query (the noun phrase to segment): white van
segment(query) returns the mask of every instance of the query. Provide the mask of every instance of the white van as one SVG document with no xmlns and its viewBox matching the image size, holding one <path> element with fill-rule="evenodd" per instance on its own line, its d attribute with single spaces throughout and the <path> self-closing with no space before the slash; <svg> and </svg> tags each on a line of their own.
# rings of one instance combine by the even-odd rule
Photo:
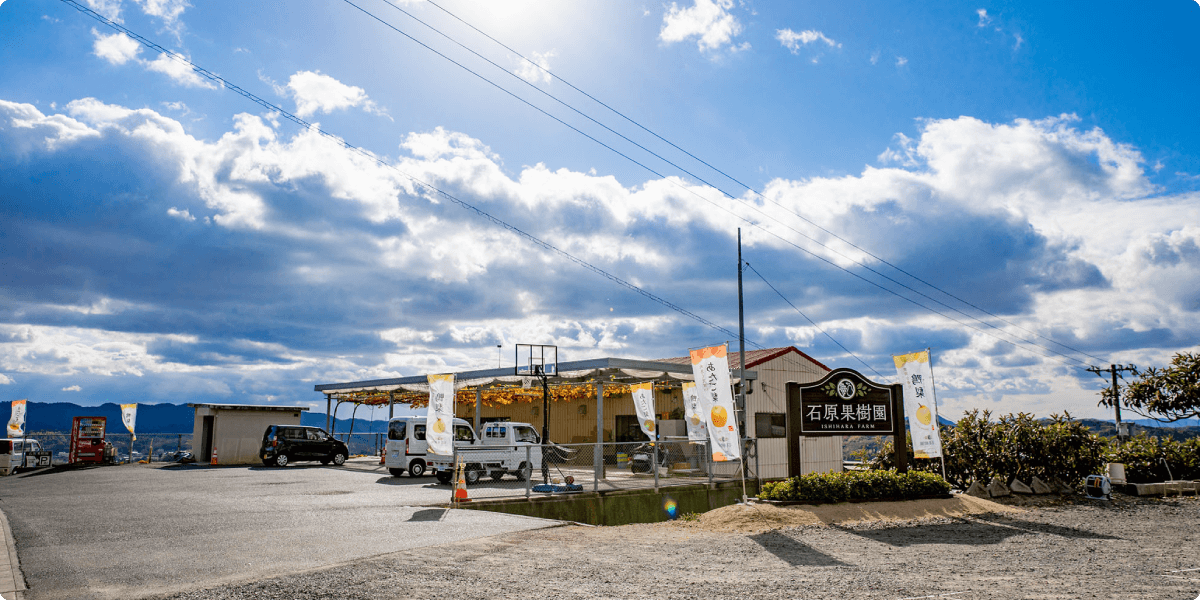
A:
<svg viewBox="0 0 1200 600">
<path fill-rule="evenodd" d="M 426 438 L 426 416 L 409 416 L 390 419 L 385 447 L 385 465 L 393 476 L 400 477 L 406 470 L 412 478 L 424 475 L 428 468 L 428 444 Z M 468 422 L 462 419 L 454 419 L 455 435 L 455 445 L 475 443 L 474 433 Z"/>
<path fill-rule="evenodd" d="M 25 462 L 26 453 L 41 452 L 42 448 L 38 440 L 30 438 L 20 438 L 16 439 L 6 438 L 0 438 L 0 475 L 8 475 L 14 473 L 19 469 L 26 467 Z"/>
</svg>

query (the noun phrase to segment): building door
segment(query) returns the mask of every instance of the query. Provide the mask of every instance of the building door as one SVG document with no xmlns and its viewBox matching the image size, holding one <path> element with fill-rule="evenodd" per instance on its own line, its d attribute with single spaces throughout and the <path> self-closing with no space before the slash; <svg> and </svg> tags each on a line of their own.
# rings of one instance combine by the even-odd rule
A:
<svg viewBox="0 0 1200 600">
<path fill-rule="evenodd" d="M 200 462 L 206 462 L 210 460 L 212 454 L 215 423 L 215 416 L 204 416 L 202 422 L 202 427 L 201 436 L 202 442 L 200 455 L 195 457 Z"/>
<path fill-rule="evenodd" d="M 645 434 L 641 430 L 636 415 L 615 415 L 615 423 L 614 440 L 617 442 L 637 442 L 639 443 L 649 441 Z"/>
</svg>

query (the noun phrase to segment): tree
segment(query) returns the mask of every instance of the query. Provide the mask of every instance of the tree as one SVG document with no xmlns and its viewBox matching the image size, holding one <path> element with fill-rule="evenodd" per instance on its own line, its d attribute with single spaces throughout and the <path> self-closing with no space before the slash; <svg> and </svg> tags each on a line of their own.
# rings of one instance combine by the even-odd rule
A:
<svg viewBox="0 0 1200 600">
<path fill-rule="evenodd" d="M 1191 418 L 1200 418 L 1200 353 L 1177 353 L 1169 366 L 1161 369 L 1152 368 L 1138 374 L 1138 379 L 1128 385 L 1121 394 L 1120 405 L 1141 416 L 1163 422 L 1171 422 Z M 1100 405 L 1111 408 L 1114 404 L 1113 392 L 1110 388 L 1103 391 Z"/>
</svg>

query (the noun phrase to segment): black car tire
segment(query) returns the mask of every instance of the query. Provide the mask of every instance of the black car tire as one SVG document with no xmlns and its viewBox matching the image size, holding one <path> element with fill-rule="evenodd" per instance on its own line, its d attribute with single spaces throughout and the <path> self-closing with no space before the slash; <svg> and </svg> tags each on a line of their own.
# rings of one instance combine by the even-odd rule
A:
<svg viewBox="0 0 1200 600">
<path fill-rule="evenodd" d="M 518 481 L 527 481 L 532 474 L 532 468 L 530 464 L 526 462 L 522 462 L 517 471 L 513 472 Z"/>
<path fill-rule="evenodd" d="M 408 471 L 410 477 L 419 477 L 425 474 L 426 468 L 424 461 L 417 459 L 410 463 Z"/>
<path fill-rule="evenodd" d="M 465 470 L 464 476 L 465 484 L 472 485 L 478 482 L 484 472 L 480 466 L 476 465 L 468 465 Z"/>
<path fill-rule="evenodd" d="M 490 476 L 492 480 L 497 482 L 501 480 L 506 472 L 498 470 L 491 472 Z"/>
<path fill-rule="evenodd" d="M 341 466 L 345 463 L 346 459 L 346 454 L 341 451 L 336 451 L 332 458 L 332 462 L 337 466 Z"/>
<path fill-rule="evenodd" d="M 404 469 L 398 468 L 389 468 L 390 474 L 394 477 L 400 477 L 404 473 Z"/>
<path fill-rule="evenodd" d="M 281 467 L 286 467 L 289 463 L 289 459 L 288 455 L 282 453 L 276 455 L 273 461 L 274 466 Z"/>
<path fill-rule="evenodd" d="M 449 484 L 452 479 L 452 474 L 448 472 L 444 471 L 439 471 L 436 475 L 437 481 L 442 484 Z"/>
<path fill-rule="evenodd" d="M 272 466 L 273 462 L 267 459 L 263 459 L 262 462 L 264 466 L 268 467 Z"/>
</svg>

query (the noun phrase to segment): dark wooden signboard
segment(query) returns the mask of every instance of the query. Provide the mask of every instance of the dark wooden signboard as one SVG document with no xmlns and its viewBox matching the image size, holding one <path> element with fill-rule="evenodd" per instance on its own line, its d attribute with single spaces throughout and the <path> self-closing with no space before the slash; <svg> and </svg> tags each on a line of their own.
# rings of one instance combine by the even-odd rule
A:
<svg viewBox="0 0 1200 600">
<path fill-rule="evenodd" d="M 789 476 L 798 476 L 801 472 L 800 436 L 867 435 L 893 435 L 897 469 L 902 472 L 907 469 L 907 455 L 904 431 L 902 388 L 900 384 L 886 385 L 870 381 L 856 371 L 844 368 L 832 371 L 819 381 L 809 384 L 787 383 L 788 395 L 787 431 L 789 451 Z"/>
</svg>

